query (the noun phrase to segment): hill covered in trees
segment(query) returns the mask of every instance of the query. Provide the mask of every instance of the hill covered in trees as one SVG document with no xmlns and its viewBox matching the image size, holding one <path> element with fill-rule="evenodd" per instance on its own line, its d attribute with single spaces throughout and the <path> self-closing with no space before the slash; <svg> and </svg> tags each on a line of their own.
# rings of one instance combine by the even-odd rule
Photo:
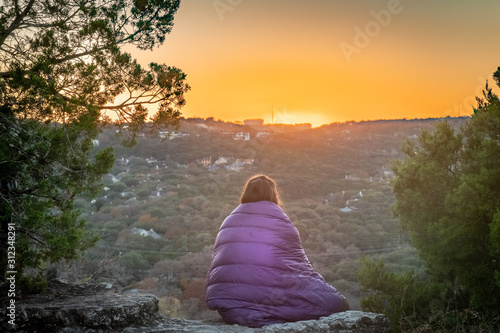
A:
<svg viewBox="0 0 500 333">
<path fill-rule="evenodd" d="M 402 157 L 401 142 L 408 138 L 415 138 L 424 129 L 432 129 L 436 122 L 446 121 L 458 130 L 469 118 L 426 119 L 336 123 L 315 128 L 305 126 L 267 125 L 257 122 L 242 125 L 208 119 L 183 119 L 180 129 L 169 132 L 145 131 L 139 134 L 137 145 L 131 148 L 122 147 L 116 128 L 106 127 L 94 143 L 98 152 L 100 146 L 114 146 L 116 162 L 111 172 L 103 178 L 104 190 L 99 197 L 91 202 L 81 198 L 75 201 L 90 229 L 101 237 L 98 247 L 89 251 L 85 257 L 68 265 L 59 264 L 52 267 L 51 274 L 68 279 L 93 279 L 97 281 L 109 281 L 124 289 L 149 291 L 157 295 L 165 315 L 195 319 L 213 316 L 206 308 L 204 302 L 204 284 L 213 242 L 222 221 L 237 205 L 241 189 L 248 177 L 258 173 L 264 173 L 275 179 L 281 192 L 286 212 L 299 230 L 305 250 L 314 267 L 331 284 L 348 296 L 353 309 L 359 309 L 360 290 L 356 279 L 360 256 L 383 256 L 389 269 L 395 271 L 412 268 L 423 275 L 423 268 L 407 238 L 392 215 L 391 208 L 395 201 L 389 182 L 393 175 L 390 167 L 394 160 Z"/>
</svg>

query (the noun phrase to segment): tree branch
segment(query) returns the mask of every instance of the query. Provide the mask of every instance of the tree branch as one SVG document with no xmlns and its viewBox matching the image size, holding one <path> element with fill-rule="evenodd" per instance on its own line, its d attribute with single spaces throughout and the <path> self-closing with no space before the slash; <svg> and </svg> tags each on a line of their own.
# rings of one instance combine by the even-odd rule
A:
<svg viewBox="0 0 500 333">
<path fill-rule="evenodd" d="M 0 37 L 0 47 L 4 43 L 6 39 L 12 32 L 18 28 L 23 20 L 26 16 L 31 10 L 35 2 L 35 0 L 30 0 L 23 12 L 20 14 L 16 14 L 16 18 L 15 19 L 12 23 Z"/>
</svg>

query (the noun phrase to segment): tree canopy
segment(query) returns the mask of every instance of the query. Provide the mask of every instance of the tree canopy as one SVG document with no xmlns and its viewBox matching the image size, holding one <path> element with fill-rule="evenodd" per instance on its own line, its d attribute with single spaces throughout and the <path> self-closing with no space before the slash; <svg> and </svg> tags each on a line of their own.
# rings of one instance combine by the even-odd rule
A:
<svg viewBox="0 0 500 333">
<path fill-rule="evenodd" d="M 159 110 L 152 119 L 157 123 L 172 121 L 178 114 L 178 108 L 185 104 L 183 94 L 190 88 L 185 82 L 185 73 L 174 67 L 152 63 L 145 69 L 129 54 L 120 50 L 123 45 L 132 45 L 142 49 L 150 49 L 164 41 L 165 35 L 172 30 L 174 16 L 180 1 L 150 0 L 133 1 L 75 0 L 62 2 L 53 0 L 29 1 L 7 0 L 0 8 L 0 100 L 3 113 L 14 113 L 17 117 L 47 122 L 70 123 L 79 123 L 84 127 L 102 120 L 108 120 L 109 112 L 114 113 L 114 118 L 131 125 L 134 130 L 147 119 L 147 105 L 159 104 Z M 121 94 L 124 100 L 115 104 L 115 98 Z"/>
<path fill-rule="evenodd" d="M 429 277 L 445 283 L 457 294 L 463 295 L 467 304 L 479 309 L 496 312 L 500 305 L 500 166 L 500 104 L 499 99 L 487 84 L 483 98 L 478 98 L 478 104 L 471 119 L 457 134 L 447 122 L 437 123 L 434 132 L 423 130 L 419 136 L 417 142 L 407 140 L 402 147 L 406 158 L 395 163 L 393 167 L 396 176 L 392 184 L 397 201 L 393 208 L 396 216 L 400 221 L 402 226 L 409 234 L 422 259 L 427 263 Z M 500 67 L 493 76 L 500 88 Z"/>
<path fill-rule="evenodd" d="M 147 51 L 164 42 L 166 36 L 172 29 L 174 16 L 181 1 L 171 0 L 71 0 L 67 1 L 45 0 L 5 0 L 0 5 L 0 125 L 1 129 L 0 156 L 1 173 L 0 212 L 3 232 L 9 225 L 15 225 L 16 269 L 21 272 L 24 267 L 40 267 L 42 262 L 74 258 L 78 252 L 94 243 L 96 238 L 85 232 L 85 225 L 73 205 L 74 197 L 85 194 L 91 196 L 98 194 L 101 176 L 112 168 L 114 161 L 112 149 L 104 149 L 96 154 L 92 141 L 97 135 L 102 124 L 113 122 L 125 128 L 126 144 L 133 144 L 137 132 L 148 122 L 160 126 L 176 125 L 181 107 L 185 104 L 184 95 L 190 88 L 185 81 L 186 76 L 180 69 L 163 64 L 151 63 L 146 68 L 121 49 L 127 44 Z M 158 109 L 148 118 L 150 105 Z"/>
</svg>

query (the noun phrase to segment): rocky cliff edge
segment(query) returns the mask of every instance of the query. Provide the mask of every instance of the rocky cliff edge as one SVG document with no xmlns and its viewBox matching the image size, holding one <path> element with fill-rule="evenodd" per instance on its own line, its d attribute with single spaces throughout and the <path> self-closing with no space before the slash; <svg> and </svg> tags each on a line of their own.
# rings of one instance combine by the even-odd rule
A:
<svg viewBox="0 0 500 333">
<path fill-rule="evenodd" d="M 350 311 L 339 313 L 313 320 L 271 325 L 261 328 L 251 328 L 235 325 L 227 325 L 221 320 L 205 320 L 201 321 L 164 318 L 158 314 L 158 298 L 150 294 L 120 294 L 108 289 L 104 286 L 77 286 L 80 290 L 63 293 L 56 293 L 35 296 L 31 298 L 17 302 L 15 312 L 15 327 L 9 324 L 8 320 L 7 306 L 1 306 L 0 315 L 3 319 L 0 327 L 0 331 L 24 332 L 91 333 L 112 333 L 116 332 L 135 333 L 164 332 L 230 333 L 274 333 L 283 332 L 320 333 L 325 332 L 352 333 L 386 333 L 391 332 L 389 320 L 383 315 L 358 311 Z"/>
</svg>

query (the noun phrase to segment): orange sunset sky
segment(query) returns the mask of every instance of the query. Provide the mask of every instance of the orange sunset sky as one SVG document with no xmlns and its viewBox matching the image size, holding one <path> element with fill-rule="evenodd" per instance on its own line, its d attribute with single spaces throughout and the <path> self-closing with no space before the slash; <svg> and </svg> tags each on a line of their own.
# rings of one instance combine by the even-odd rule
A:
<svg viewBox="0 0 500 333">
<path fill-rule="evenodd" d="M 176 15 L 173 29 L 163 45 L 151 51 L 128 50 L 144 65 L 152 61 L 178 67 L 187 73 L 187 79 L 192 88 L 186 95 L 187 105 L 181 110 L 184 117 L 211 117 L 227 121 L 261 118 L 267 123 L 310 123 L 314 126 L 335 122 L 387 119 L 440 117 L 470 115 L 475 101 L 474 97 L 480 94 L 486 80 L 493 84 L 491 76 L 500 64 L 500 1 L 494 0 L 341 0 L 183 0 Z"/>
</svg>

